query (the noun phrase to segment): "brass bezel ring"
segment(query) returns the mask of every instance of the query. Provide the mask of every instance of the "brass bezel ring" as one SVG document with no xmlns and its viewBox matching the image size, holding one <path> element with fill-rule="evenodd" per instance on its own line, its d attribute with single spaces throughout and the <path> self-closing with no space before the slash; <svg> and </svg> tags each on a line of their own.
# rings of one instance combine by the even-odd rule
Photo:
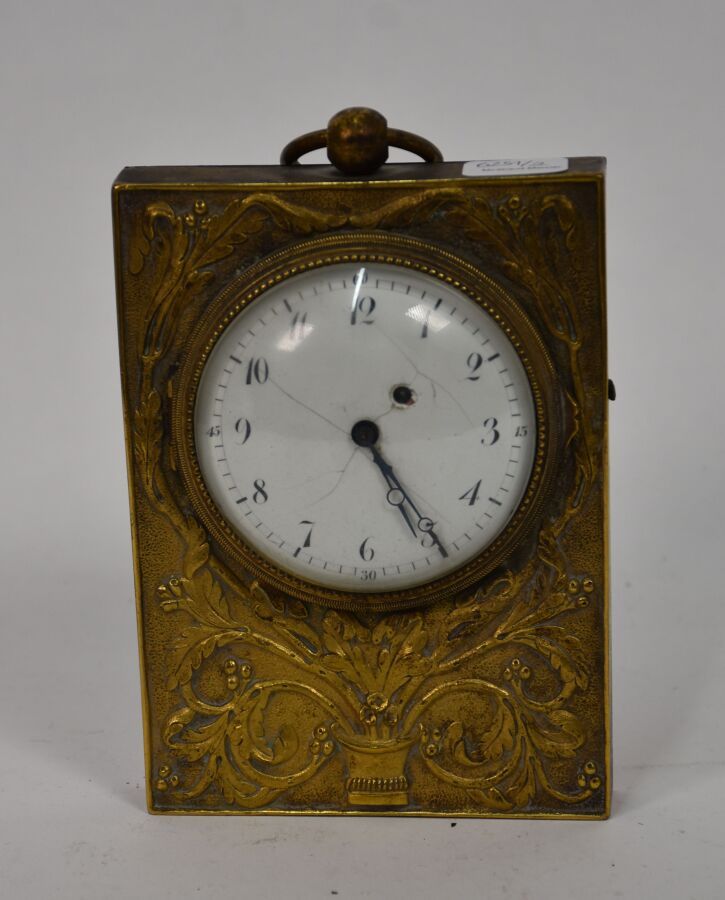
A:
<svg viewBox="0 0 725 900">
<path fill-rule="evenodd" d="M 225 560 L 266 584 L 296 598 L 334 608 L 362 611 L 392 611 L 426 605 L 455 595 L 477 583 L 508 558 L 525 537 L 529 535 L 549 495 L 561 447 L 562 411 L 555 392 L 556 374 L 544 341 L 514 299 L 499 285 L 477 267 L 432 244 L 380 232 L 342 233 L 306 241 L 270 255 L 248 269 L 212 301 L 194 330 L 179 375 L 179 390 L 175 394 L 172 417 L 173 441 L 178 451 L 180 473 L 193 509 L 224 553 Z M 524 367 L 531 388 L 536 417 L 536 446 L 530 479 L 520 504 L 500 534 L 480 553 L 459 568 L 427 584 L 390 592 L 341 591 L 292 575 L 251 547 L 225 519 L 206 490 L 196 453 L 194 433 L 195 404 L 201 374 L 213 348 L 231 321 L 269 288 L 295 275 L 325 266 L 353 262 L 376 262 L 406 267 L 437 278 L 459 290 L 489 313 L 512 343 Z"/>
</svg>

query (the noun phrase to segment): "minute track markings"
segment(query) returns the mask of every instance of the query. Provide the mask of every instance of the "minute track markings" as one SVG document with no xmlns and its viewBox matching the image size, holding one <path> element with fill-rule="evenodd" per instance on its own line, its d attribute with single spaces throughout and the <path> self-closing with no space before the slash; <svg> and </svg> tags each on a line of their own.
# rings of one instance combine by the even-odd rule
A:
<svg viewBox="0 0 725 900">
<path fill-rule="evenodd" d="M 323 585 L 329 583 L 336 568 L 340 571 L 340 579 L 348 580 L 335 582 L 343 588 L 347 585 L 360 584 L 359 577 L 370 571 L 377 571 L 377 585 L 365 585 L 364 590 L 375 593 L 388 590 L 395 590 L 398 583 L 404 587 L 416 576 L 416 572 L 426 572 L 425 580 L 437 579 L 440 564 L 445 558 L 436 551 L 434 556 L 429 550 L 428 555 L 421 554 L 419 558 L 415 553 L 409 554 L 415 558 L 402 561 L 408 553 L 394 542 L 390 544 L 390 549 L 384 553 L 384 543 L 389 540 L 384 537 L 385 527 L 381 531 L 376 547 L 380 552 L 380 559 L 375 561 L 378 565 L 374 567 L 362 564 L 357 568 L 357 577 L 352 574 L 356 569 L 347 563 L 353 564 L 351 548 L 349 554 L 343 541 L 338 540 L 339 530 L 338 524 L 341 511 L 340 500 L 345 497 L 345 503 L 349 502 L 359 491 L 357 484 L 360 477 L 359 472 L 361 462 L 356 462 L 343 483 L 312 513 L 309 503 L 315 499 L 314 489 L 305 487 L 312 476 L 314 478 L 328 477 L 324 471 L 339 471 L 346 457 L 339 457 L 339 461 L 320 462 L 318 466 L 316 458 L 327 459 L 327 446 L 333 444 L 349 426 L 345 421 L 345 414 L 338 416 L 345 403 L 351 404 L 350 400 L 346 401 L 350 387 L 354 383 L 356 358 L 345 352 L 345 346 L 343 342 L 334 343 L 327 335 L 326 324 L 337 309 L 342 308 L 342 314 L 345 315 L 345 309 L 349 310 L 349 297 L 354 281 L 349 275 L 353 272 L 358 272 L 362 266 L 368 268 L 371 276 L 367 281 L 366 289 L 375 297 L 379 294 L 376 310 L 375 330 L 381 330 L 398 338 L 405 349 L 415 357 L 416 367 L 424 372 L 429 371 L 434 378 L 443 384 L 433 387 L 428 381 L 417 383 L 414 387 L 419 398 L 426 397 L 430 398 L 431 390 L 437 393 L 437 406 L 433 397 L 433 406 L 423 407 L 417 400 L 410 408 L 419 415 L 425 408 L 427 413 L 432 413 L 434 425 L 429 436 L 423 439 L 431 441 L 429 453 L 426 444 L 426 454 L 418 458 L 413 468 L 414 472 L 423 473 L 437 471 L 437 455 L 438 426 L 436 422 L 441 421 L 439 413 L 450 416 L 455 414 L 454 400 L 463 403 L 468 417 L 472 416 L 473 421 L 479 429 L 483 419 L 494 416 L 505 430 L 501 435 L 503 447 L 510 441 L 512 431 L 511 422 L 515 420 L 514 416 L 524 416 L 522 421 L 527 421 L 531 413 L 528 391 L 521 387 L 522 369 L 519 364 L 512 368 L 508 378 L 504 377 L 504 371 L 510 368 L 511 348 L 497 329 L 494 334 L 491 330 L 499 327 L 492 319 L 486 318 L 484 325 L 481 317 L 486 314 L 481 312 L 478 306 L 467 298 L 465 307 L 451 302 L 453 288 L 446 285 L 441 286 L 436 279 L 429 279 L 436 284 L 427 288 L 421 282 L 422 277 L 413 270 L 405 271 L 405 277 L 400 277 L 401 271 L 392 267 L 385 267 L 384 272 L 396 272 L 395 279 L 383 274 L 379 268 L 376 272 L 377 263 L 366 261 L 362 263 L 352 263 L 342 275 L 327 279 L 326 286 L 324 277 L 315 282 L 314 272 L 310 271 L 304 274 L 304 287 L 297 293 L 292 286 L 294 282 L 288 282 L 284 285 L 274 285 L 254 302 L 253 309 L 259 311 L 255 317 L 250 303 L 249 312 L 258 323 L 249 331 L 243 347 L 241 341 L 239 345 L 242 349 L 235 351 L 231 356 L 227 350 L 228 361 L 224 367 L 218 367 L 217 372 L 223 375 L 218 388 L 223 392 L 216 400 L 218 404 L 208 410 L 207 415 L 222 423 L 225 436 L 235 420 L 242 416 L 253 422 L 254 437 L 259 443 L 253 448 L 251 441 L 244 450 L 237 446 L 238 442 L 226 447 L 224 464 L 230 467 L 230 473 L 222 476 L 221 469 L 222 463 L 217 463 L 220 473 L 217 479 L 229 482 L 233 481 L 232 473 L 239 473 L 243 465 L 245 472 L 263 471 L 261 465 L 268 457 L 273 460 L 278 459 L 281 465 L 284 459 L 285 468 L 289 468 L 289 475 L 295 475 L 299 493 L 294 499 L 285 493 L 286 488 L 277 482 L 276 489 L 284 500 L 280 499 L 277 505 L 271 505 L 265 513 L 264 528 L 257 524 L 257 517 L 245 517 L 245 509 L 241 509 L 242 515 L 236 513 L 235 520 L 243 519 L 247 524 L 241 530 L 241 534 L 247 534 L 249 529 L 254 526 L 255 532 L 270 550 L 266 551 L 259 547 L 260 551 L 276 559 L 272 550 L 279 555 L 283 544 L 286 558 L 310 570 L 325 573 L 325 578 L 319 578 Z M 451 555 L 456 561 L 453 566 L 463 565 L 470 556 L 467 548 L 489 543 L 496 537 L 501 527 L 499 523 L 505 523 L 510 515 L 508 511 L 504 512 L 501 501 L 505 501 L 507 510 L 511 508 L 508 504 L 512 503 L 507 496 L 509 489 L 501 490 L 499 494 L 493 494 L 489 501 L 489 510 L 485 515 L 480 505 L 475 515 L 480 518 L 480 522 L 472 520 L 474 517 L 458 515 L 451 507 L 452 500 L 445 497 L 441 492 L 446 484 L 453 490 L 450 471 L 443 469 L 446 474 L 437 476 L 437 486 L 429 498 L 429 489 L 425 487 L 426 480 L 420 481 L 420 473 L 412 476 L 408 473 L 405 459 L 398 458 L 396 449 L 391 460 L 395 470 L 402 466 L 404 476 L 412 479 L 414 487 L 422 492 L 422 497 L 410 494 L 412 501 L 423 514 L 427 512 L 438 522 L 436 528 L 440 529 L 440 522 L 450 520 L 450 524 L 446 524 L 444 530 L 441 534 Z M 301 400 L 302 406 L 296 410 L 289 421 L 296 423 L 292 426 L 300 435 L 300 440 L 311 438 L 319 444 L 307 444 L 308 449 L 312 451 L 311 456 L 307 451 L 300 457 L 290 456 L 292 443 L 289 450 L 279 451 L 276 448 L 280 439 L 293 441 L 296 435 L 292 433 L 288 435 L 283 427 L 279 432 L 276 425 L 270 433 L 270 423 L 277 422 L 283 423 L 289 414 L 284 412 L 281 419 L 277 409 L 285 409 L 278 404 L 284 398 L 274 401 L 274 407 L 268 412 L 267 408 L 270 401 L 269 391 L 265 392 L 260 389 L 259 396 L 248 393 L 246 401 L 236 382 L 239 376 L 233 374 L 232 364 L 242 367 L 242 371 L 245 372 L 251 355 L 255 359 L 265 358 L 269 361 L 270 376 L 274 376 L 278 387 L 284 384 L 284 390 L 290 389 L 292 399 L 296 402 Z M 317 382 L 308 382 L 307 372 L 311 371 L 305 360 L 313 358 L 306 355 L 285 356 L 272 349 L 284 332 L 289 332 L 289 320 L 285 317 L 284 310 L 293 315 L 295 310 L 299 310 L 301 315 L 306 311 L 316 331 L 314 342 L 316 355 L 322 350 L 323 358 L 326 346 L 335 348 L 330 357 L 332 366 L 349 362 L 351 375 L 348 385 L 336 377 L 328 384 L 317 375 Z M 530 428 L 530 436 L 518 444 L 526 446 L 526 451 L 512 449 L 508 458 L 504 454 L 496 457 L 491 456 L 488 462 L 483 462 L 484 469 L 478 473 L 471 472 L 474 461 L 477 467 L 481 460 L 475 461 L 470 451 L 463 449 L 462 464 L 462 477 L 469 473 L 473 476 L 468 484 L 473 484 L 480 476 L 484 476 L 483 486 L 480 492 L 485 495 L 486 487 L 491 490 L 493 478 L 509 485 L 512 494 L 518 491 L 519 480 L 528 476 L 527 469 L 532 441 L 536 434 L 536 430 Z M 468 336 L 468 347 L 482 348 L 481 353 L 486 361 L 497 352 L 503 363 L 510 363 L 497 372 L 498 377 L 494 377 L 495 367 L 491 367 L 485 387 L 483 383 L 487 376 L 483 375 L 479 387 L 483 387 L 483 394 L 476 394 L 476 383 L 464 382 L 464 384 L 470 384 L 471 390 L 466 396 L 462 391 L 462 386 L 447 368 L 437 368 L 438 360 L 444 358 L 438 353 L 447 353 L 446 347 L 452 346 L 448 340 L 448 335 L 460 335 L 456 339 L 465 364 L 466 345 L 464 341 L 464 335 Z M 304 535 L 295 535 L 290 529 L 288 522 L 296 515 L 298 519 L 311 514 L 315 517 L 324 516 L 328 518 L 327 531 L 321 532 L 319 536 L 324 545 L 322 557 L 318 552 L 315 557 L 307 555 L 301 548 L 297 551 L 299 543 Z M 452 450 L 458 447 L 464 448 L 466 444 L 460 443 L 473 437 L 473 432 L 465 420 L 461 420 L 460 425 L 454 419 L 450 423 L 455 427 L 445 426 L 450 437 Z M 404 329 L 400 330 L 393 326 L 393 315 L 404 316 L 406 308 L 414 307 L 417 302 L 415 298 L 426 301 L 417 324 L 408 322 L 406 338 Z M 426 309 L 431 312 L 438 310 L 442 320 L 431 315 L 428 321 L 429 326 L 427 348 L 423 356 L 418 356 L 412 337 L 416 334 L 421 335 L 421 323 Z M 415 534 L 411 532 L 402 516 L 390 504 L 384 503 L 396 517 L 392 521 L 397 521 L 401 536 L 405 535 L 412 544 Z M 322 413 L 329 424 L 337 426 L 328 438 L 313 422 L 317 419 L 320 429 L 324 427 L 316 414 L 311 420 L 303 417 L 316 412 Z M 363 399 L 367 396 L 368 381 L 372 382 L 369 393 L 379 389 L 374 386 L 376 372 L 372 371 L 372 378 L 362 378 L 359 382 L 360 387 L 356 387 L 356 391 L 361 391 L 360 395 Z M 357 353 L 369 353 L 368 346 L 373 347 L 376 341 L 370 341 L 371 335 L 358 335 L 359 349 Z M 384 393 L 387 397 L 392 384 L 409 382 L 410 377 L 404 370 L 389 382 Z M 230 504 L 240 504 L 234 507 L 239 508 L 248 501 L 240 498 L 238 494 L 226 485 Z M 385 360 L 392 359 L 391 355 L 384 347 L 377 351 L 381 364 L 377 368 L 383 371 L 385 366 L 390 365 Z M 382 414 L 386 415 L 390 410 L 372 406 L 367 414 L 376 419 Z M 366 527 L 364 532 L 378 533 L 379 527 L 374 516 Z M 400 419 L 404 424 L 405 408 L 400 408 L 395 413 L 395 422 Z M 280 537 L 280 530 L 294 539 L 291 543 Z M 389 428 L 393 419 L 383 418 L 380 424 L 386 423 L 385 428 Z M 435 512 L 427 503 L 429 499 L 441 510 Z M 357 546 L 366 534 L 364 533 L 351 543 Z M 294 361 L 294 368 L 281 366 L 282 361 L 286 363 Z M 290 298 L 295 297 L 295 306 L 281 292 L 286 291 Z M 438 331 L 434 330 L 434 326 L 438 327 L 441 320 L 445 328 Z M 307 391 L 305 387 L 308 383 L 315 386 L 313 391 Z M 449 400 L 445 394 L 452 387 L 453 395 Z M 297 459 L 304 460 L 305 470 L 301 469 Z M 273 394 L 277 392 L 271 377 L 269 387 L 273 387 Z M 320 481 L 319 485 L 322 489 L 319 493 L 324 493 L 325 483 Z M 357 461 L 364 459 L 362 452 L 358 451 Z M 399 446 L 396 442 L 404 438 L 397 436 L 392 445 Z M 411 518 L 417 533 L 416 523 L 418 518 Z M 334 395 L 334 391 L 341 391 L 338 400 Z M 406 506 L 410 516 L 414 516 L 413 510 Z M 330 476 L 326 484 L 331 486 L 332 476 Z M 207 439 L 207 446 L 211 448 L 213 443 Z M 284 569 L 287 563 L 280 561 L 280 565 Z M 456 496 L 464 490 L 462 484 Z M 485 531 L 483 523 L 490 522 Z M 337 297 L 343 300 L 340 308 Z M 316 284 L 320 286 L 322 292 L 318 292 Z M 394 302 L 394 297 L 398 298 L 398 306 Z M 463 370 L 464 376 L 468 371 L 464 366 Z M 332 402 L 328 401 L 328 396 L 333 396 Z M 274 318 L 279 310 L 280 318 Z M 325 371 L 318 366 L 317 372 Z M 302 574 L 303 579 L 311 576 Z M 271 302 L 265 306 L 268 297 Z M 398 320 L 405 324 L 405 318 Z M 468 311 L 473 309 L 474 316 Z M 422 581 L 419 575 L 417 583 Z M 257 387 L 256 382 L 254 386 L 255 392 Z M 476 396 L 483 399 L 475 400 Z M 514 458 L 513 453 L 520 458 Z M 229 341 L 225 346 L 230 347 Z M 274 479 L 270 484 L 275 485 Z M 340 341 L 344 341 L 344 334 Z M 245 352 L 249 348 L 249 355 Z M 288 477 L 287 482 L 293 480 Z M 415 550 L 415 543 L 411 549 Z M 490 345 L 493 337 L 493 346 Z M 285 349 L 298 349 L 290 347 Z M 415 421 L 411 416 L 411 422 Z M 215 449 L 221 449 L 218 445 Z M 484 372 L 483 367 L 480 372 Z"/>
</svg>

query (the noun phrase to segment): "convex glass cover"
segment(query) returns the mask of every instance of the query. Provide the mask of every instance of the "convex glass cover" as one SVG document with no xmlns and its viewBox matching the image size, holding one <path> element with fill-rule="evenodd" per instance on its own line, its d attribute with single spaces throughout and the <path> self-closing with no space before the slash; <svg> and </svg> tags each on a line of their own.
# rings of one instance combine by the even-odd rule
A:
<svg viewBox="0 0 725 900">
<path fill-rule="evenodd" d="M 329 588 L 360 592 L 394 591 L 438 579 L 473 559 L 503 531 L 519 504 L 530 480 L 536 442 L 535 407 L 527 374 L 515 347 L 487 311 L 456 287 L 412 268 L 377 262 L 352 262 L 325 266 L 287 278 L 244 308 L 224 329 L 204 365 L 195 404 L 194 434 L 201 475 L 215 506 L 240 538 L 282 570 Z"/>
</svg>

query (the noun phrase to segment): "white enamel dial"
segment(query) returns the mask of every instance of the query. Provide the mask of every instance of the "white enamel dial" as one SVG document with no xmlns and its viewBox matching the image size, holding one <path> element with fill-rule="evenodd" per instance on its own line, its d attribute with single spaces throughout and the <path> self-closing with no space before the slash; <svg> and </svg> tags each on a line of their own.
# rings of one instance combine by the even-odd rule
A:
<svg viewBox="0 0 725 900">
<path fill-rule="evenodd" d="M 214 346 L 201 375 L 195 407 L 195 442 L 202 478 L 218 510 L 243 541 L 280 568 L 307 581 L 340 591 L 381 592 L 405 589 L 441 578 L 473 559 L 501 533 L 519 505 L 530 479 L 536 443 L 536 422 L 531 388 L 517 351 L 492 316 L 462 292 L 435 278 L 403 266 L 349 263 L 326 266 L 289 278 L 262 294 L 231 321 Z"/>
</svg>

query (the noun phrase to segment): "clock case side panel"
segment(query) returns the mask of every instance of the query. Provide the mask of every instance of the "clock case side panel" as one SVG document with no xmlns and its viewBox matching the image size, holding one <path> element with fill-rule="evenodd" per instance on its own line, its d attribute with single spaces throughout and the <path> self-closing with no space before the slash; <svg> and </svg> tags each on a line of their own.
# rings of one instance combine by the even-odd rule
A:
<svg viewBox="0 0 725 900">
<path fill-rule="evenodd" d="M 142 713 L 142 727 L 144 754 L 146 806 L 149 812 L 154 813 L 152 782 L 152 726 L 149 696 L 149 673 L 147 673 L 141 565 L 141 550 L 137 516 L 137 496 L 134 454 L 134 426 L 135 412 L 138 406 L 138 390 L 134 389 L 137 372 L 137 355 L 133 348 L 133 339 L 129 335 L 126 307 L 125 275 L 128 261 L 128 253 L 122 245 L 123 213 L 121 209 L 122 191 L 115 183 L 112 192 L 112 206 L 118 339 L 126 458 L 136 615 Z"/>
<path fill-rule="evenodd" d="M 412 782 L 407 805 L 389 809 L 352 803 L 343 786 L 360 751 L 329 739 L 312 741 L 315 771 L 309 780 L 252 808 L 225 785 L 211 785 L 206 792 L 190 798 L 188 788 L 205 777 L 204 764 L 174 755 L 174 733 L 183 733 L 189 707 L 182 704 L 171 661 L 186 625 L 177 617 L 188 597 L 181 588 L 201 577 L 211 554 L 207 540 L 186 527 L 190 508 L 182 508 L 176 526 L 154 510 L 144 481 L 150 464 L 169 479 L 176 479 L 166 408 L 184 341 L 202 310 L 232 275 L 270 253 L 310 235 L 375 227 L 438 242 L 494 275 L 536 317 L 531 299 L 537 284 L 515 261 L 526 243 L 532 205 L 568 239 L 570 218 L 583 219 L 586 243 L 565 250 L 584 269 L 586 377 L 595 408 L 598 509 L 588 511 L 577 541 L 605 551 L 605 366 L 602 179 L 597 171 L 574 178 L 461 180 L 405 184 L 359 183 L 331 184 L 224 185 L 184 184 L 119 186 L 114 202 L 119 320 L 145 715 L 147 778 L 150 810 L 161 812 L 351 813 L 600 818 L 608 814 L 609 766 L 609 721 L 606 598 L 585 654 L 598 671 L 596 692 L 586 691 L 585 709 L 596 726 L 597 761 L 582 760 L 578 770 L 564 754 L 554 774 L 564 782 L 584 778 L 587 787 L 526 799 L 523 788 L 517 804 L 504 804 L 457 787 L 456 777 L 436 781 L 424 760 L 428 745 L 434 749 L 432 764 L 444 750 L 415 740 L 404 770 Z M 247 226 L 232 233 L 219 258 L 208 254 L 181 294 L 173 335 L 158 333 L 163 348 L 149 368 L 141 334 L 149 322 L 149 304 L 165 275 L 161 265 L 169 248 L 188 250 L 184 243 L 193 228 L 212 228 L 221 221 L 238 230 L 242 216 Z M 319 635 L 326 627 L 322 612 L 305 610 L 272 593 L 277 637 L 294 618 Z M 498 249 L 470 224 L 482 204 L 498 218 L 508 237 Z M 205 685 L 220 697 L 248 664 L 238 661 L 234 674 L 216 672 Z M 443 607 L 420 614 L 431 634 L 454 609 Z M 596 561 L 598 598 L 606 580 L 606 558 Z M 197 679 L 206 664 L 203 647 L 199 659 L 190 661 L 191 676 Z M 470 673 L 464 662 L 448 677 L 451 684 Z M 256 601 L 248 582 L 240 586 L 249 607 Z M 232 662 L 217 645 L 207 659 Z M 499 677 L 505 661 L 496 659 L 487 675 Z M 568 362 L 558 353 L 560 371 L 566 376 Z M 449 727 L 442 743 L 455 741 Z M 577 792 L 584 799 L 577 805 L 570 800 Z M 295 669 L 281 668 L 286 677 Z M 418 620 L 413 612 L 404 621 Z"/>
</svg>

